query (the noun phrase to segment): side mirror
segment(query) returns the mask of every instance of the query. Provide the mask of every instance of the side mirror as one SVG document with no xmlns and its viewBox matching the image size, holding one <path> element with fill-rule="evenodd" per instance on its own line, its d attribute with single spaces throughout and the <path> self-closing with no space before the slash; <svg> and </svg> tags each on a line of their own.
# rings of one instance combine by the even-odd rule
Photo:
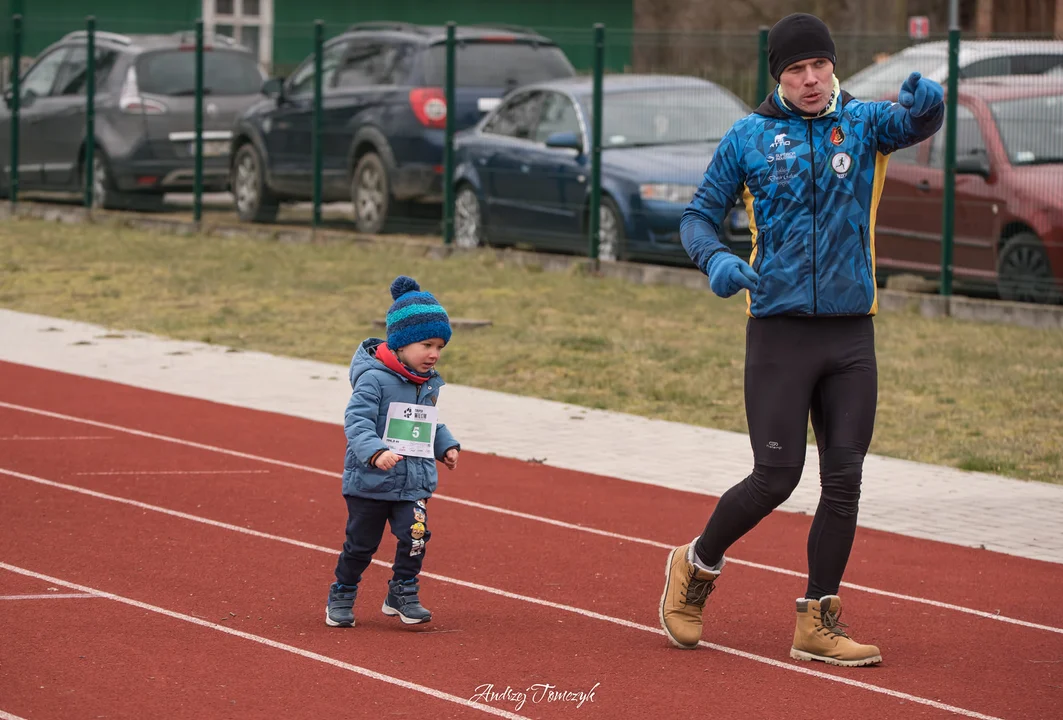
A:
<svg viewBox="0 0 1063 720">
<path fill-rule="evenodd" d="M 556 132 L 549 135 L 546 140 L 545 145 L 551 148 L 561 148 L 572 149 L 582 153 L 583 150 L 582 141 L 578 133 L 570 132 Z"/>
<path fill-rule="evenodd" d="M 4 101 L 8 108 L 12 107 L 14 94 L 12 88 L 6 88 L 3 93 L 3 97 Z"/>
<path fill-rule="evenodd" d="M 262 85 L 261 92 L 264 95 L 273 99 L 282 100 L 284 95 L 284 89 L 283 80 L 280 78 L 271 78 Z"/>
<path fill-rule="evenodd" d="M 987 179 L 990 175 L 990 164 L 987 156 L 983 151 L 956 157 L 955 170 L 956 174 L 972 175 L 978 175 Z"/>
</svg>

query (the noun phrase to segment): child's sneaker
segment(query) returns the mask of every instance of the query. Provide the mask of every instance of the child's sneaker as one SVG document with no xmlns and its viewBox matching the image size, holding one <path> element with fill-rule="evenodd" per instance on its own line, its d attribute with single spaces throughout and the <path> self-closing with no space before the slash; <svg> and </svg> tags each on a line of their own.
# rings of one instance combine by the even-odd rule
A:
<svg viewBox="0 0 1063 720">
<path fill-rule="evenodd" d="M 353 627 L 355 623 L 353 608 L 357 593 L 357 586 L 349 586 L 333 583 L 329 590 L 325 624 L 334 627 Z"/>
<path fill-rule="evenodd" d="M 390 616 L 399 616 L 403 624 L 414 624 L 430 622 L 431 613 L 420 604 L 418 595 L 419 587 L 416 578 L 403 581 L 389 580 L 389 590 L 382 608 L 384 614 Z"/>
</svg>

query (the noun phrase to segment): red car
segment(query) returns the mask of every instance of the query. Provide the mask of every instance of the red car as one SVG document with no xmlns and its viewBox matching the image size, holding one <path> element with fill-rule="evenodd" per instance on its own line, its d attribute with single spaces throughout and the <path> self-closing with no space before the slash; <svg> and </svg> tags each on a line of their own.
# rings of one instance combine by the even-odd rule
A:
<svg viewBox="0 0 1063 720">
<path fill-rule="evenodd" d="M 1039 76 L 1010 76 L 961 81 L 958 94 L 957 119 L 953 273 L 957 286 L 994 287 L 1003 300 L 1057 304 L 1063 296 L 1063 77 Z M 906 271 L 935 278 L 940 276 L 944 173 L 943 164 L 946 135 L 944 128 L 931 139 L 891 155 L 876 224 L 876 262 L 881 275 Z"/>
</svg>

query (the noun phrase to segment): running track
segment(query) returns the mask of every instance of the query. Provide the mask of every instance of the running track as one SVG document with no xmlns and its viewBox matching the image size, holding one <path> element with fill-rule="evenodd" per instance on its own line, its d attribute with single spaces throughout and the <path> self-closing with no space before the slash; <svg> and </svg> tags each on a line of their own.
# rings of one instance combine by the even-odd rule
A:
<svg viewBox="0 0 1063 720">
<path fill-rule="evenodd" d="M 345 440 L 339 427 L 0 362 L 0 718 L 291 718 L 416 716 L 422 718 L 510 717 L 563 718 L 1060 718 L 1063 688 L 1063 567 L 1053 564 L 860 529 L 842 594 L 855 637 L 881 645 L 886 662 L 875 668 L 841 669 L 789 660 L 794 599 L 804 591 L 806 516 L 775 513 L 738 544 L 709 604 L 703 646 L 694 652 L 672 649 L 658 626 L 657 609 L 668 548 L 691 539 L 705 523 L 712 498 L 464 451 L 457 472 L 441 471 L 440 493 L 428 504 L 431 529 L 421 596 L 436 617 L 413 630 L 379 613 L 395 542 L 387 535 L 361 587 L 355 629 L 330 629 L 323 623 L 324 601 L 346 520 L 337 477 Z M 573 696 L 542 696 L 543 683 Z"/>
</svg>

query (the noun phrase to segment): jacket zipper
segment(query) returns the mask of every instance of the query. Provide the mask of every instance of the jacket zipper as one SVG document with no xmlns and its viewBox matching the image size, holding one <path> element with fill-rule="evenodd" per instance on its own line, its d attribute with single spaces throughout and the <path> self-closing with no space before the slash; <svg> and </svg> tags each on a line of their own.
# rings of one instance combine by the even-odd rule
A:
<svg viewBox="0 0 1063 720">
<path fill-rule="evenodd" d="M 869 257 L 869 238 L 865 238 L 865 227 L 861 224 L 860 229 L 861 250 L 864 262 L 870 281 L 875 285 L 875 281 L 872 272 Z"/>
<path fill-rule="evenodd" d="M 813 125 L 812 121 L 808 120 L 810 155 L 812 182 L 813 215 L 812 222 L 812 274 L 813 296 L 813 314 L 817 314 L 818 310 L 818 305 L 817 300 L 818 296 L 817 281 L 817 255 L 816 218 L 818 211 L 817 207 L 816 184 L 815 153 Z"/>
</svg>

